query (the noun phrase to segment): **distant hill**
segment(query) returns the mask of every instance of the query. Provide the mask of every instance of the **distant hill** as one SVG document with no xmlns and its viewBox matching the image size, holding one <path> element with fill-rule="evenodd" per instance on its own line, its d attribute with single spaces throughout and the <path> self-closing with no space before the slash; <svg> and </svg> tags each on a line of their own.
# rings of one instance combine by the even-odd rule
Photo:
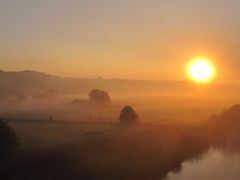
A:
<svg viewBox="0 0 240 180">
<path fill-rule="evenodd" d="M 58 81 L 59 78 L 49 75 L 47 75 L 43 73 L 33 71 L 25 70 L 26 71 L 16 72 L 12 72 L 0 71 L 0 96 L 7 96 L 23 94 L 27 93 L 36 92 L 47 89 L 53 86 L 54 86 L 54 82 Z"/>
<path fill-rule="evenodd" d="M 27 70 L 23 71 L 15 72 L 9 72 L 0 70 L 0 97 L 14 96 L 24 94 L 29 94 L 42 93 L 48 91 L 57 91 L 61 93 L 68 94 L 84 94 L 88 93 L 91 89 L 96 88 L 102 89 L 111 92 L 128 93 L 128 92 L 133 93 L 161 92 L 163 91 L 172 92 L 176 91 L 178 92 L 191 90 L 192 86 L 185 82 L 179 81 L 157 81 L 139 80 L 117 79 L 107 79 L 99 78 L 93 79 L 69 78 L 65 78 L 51 75 L 39 72 Z"/>
</svg>

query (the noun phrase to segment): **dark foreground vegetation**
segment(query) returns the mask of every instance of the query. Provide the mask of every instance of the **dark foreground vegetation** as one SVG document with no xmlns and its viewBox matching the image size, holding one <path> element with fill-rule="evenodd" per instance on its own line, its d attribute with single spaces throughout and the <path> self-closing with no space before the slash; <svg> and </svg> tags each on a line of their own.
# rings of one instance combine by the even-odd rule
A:
<svg viewBox="0 0 240 180">
<path fill-rule="evenodd" d="M 9 125 L 16 130 L 16 134 L 19 141 L 19 147 L 12 146 L 10 154 L 5 154 L 6 161 L 1 161 L 1 179 L 47 180 L 76 179 L 125 179 L 130 180 L 153 179 L 161 179 L 165 177 L 169 171 L 179 171 L 181 168 L 181 163 L 186 160 L 199 157 L 211 147 L 214 146 L 237 150 L 240 146 L 238 138 L 240 125 L 240 106 L 236 105 L 219 115 L 213 115 L 210 119 L 208 124 L 196 125 L 162 125 L 140 124 L 133 125 L 113 124 L 94 124 L 90 125 L 86 124 L 64 124 L 24 122 L 10 122 Z"/>
</svg>

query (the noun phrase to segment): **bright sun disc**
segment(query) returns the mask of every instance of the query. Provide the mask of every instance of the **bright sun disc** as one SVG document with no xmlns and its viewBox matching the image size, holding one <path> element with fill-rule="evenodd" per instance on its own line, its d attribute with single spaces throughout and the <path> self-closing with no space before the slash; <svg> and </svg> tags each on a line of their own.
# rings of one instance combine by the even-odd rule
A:
<svg viewBox="0 0 240 180">
<path fill-rule="evenodd" d="M 187 73 L 189 78 L 197 82 L 201 83 L 205 83 L 211 81 L 215 76 L 215 69 L 213 64 L 206 58 L 195 58 L 197 59 L 193 59 L 187 66 Z"/>
</svg>

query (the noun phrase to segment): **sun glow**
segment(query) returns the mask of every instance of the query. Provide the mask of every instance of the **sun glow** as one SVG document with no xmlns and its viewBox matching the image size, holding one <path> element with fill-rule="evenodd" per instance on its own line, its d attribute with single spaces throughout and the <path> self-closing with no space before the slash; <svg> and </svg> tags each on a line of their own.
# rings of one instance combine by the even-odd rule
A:
<svg viewBox="0 0 240 180">
<path fill-rule="evenodd" d="M 191 62 L 187 64 L 186 70 L 187 74 L 190 79 L 195 81 L 196 82 L 201 83 L 205 83 L 209 82 L 215 78 L 215 74 L 216 74 L 214 65 L 213 64 L 209 59 L 201 57 L 197 58 L 196 58 L 190 61 Z"/>
</svg>

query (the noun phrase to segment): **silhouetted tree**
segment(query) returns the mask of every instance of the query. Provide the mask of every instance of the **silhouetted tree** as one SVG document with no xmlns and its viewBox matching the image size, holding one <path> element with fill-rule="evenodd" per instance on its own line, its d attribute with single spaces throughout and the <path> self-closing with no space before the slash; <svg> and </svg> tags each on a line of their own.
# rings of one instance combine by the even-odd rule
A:
<svg viewBox="0 0 240 180">
<path fill-rule="evenodd" d="M 215 126 L 221 126 L 225 128 L 230 128 L 228 127 L 235 128 L 239 128 L 240 126 L 240 105 L 238 104 L 236 104 L 232 106 L 232 107 L 225 111 L 220 115 L 212 115 L 209 119 L 212 124 L 213 122 Z"/>
<path fill-rule="evenodd" d="M 219 145 L 223 145 L 222 144 L 235 146 L 236 145 L 240 146 L 240 142 L 238 136 L 239 138 L 240 133 L 239 128 L 240 130 L 240 105 L 238 104 L 234 105 L 232 107 L 218 115 L 212 115 L 209 119 L 209 124 L 211 128 L 211 132 L 215 139 L 213 141 Z"/>
<path fill-rule="evenodd" d="M 134 123 L 138 122 L 138 116 L 134 110 L 131 106 L 125 106 L 121 111 L 120 116 L 119 118 L 120 122 L 125 123 Z"/>
<path fill-rule="evenodd" d="M 12 151 L 15 146 L 16 148 L 17 142 L 17 141 L 14 130 L 8 125 L 7 121 L 0 119 L 0 159 L 2 159 L 6 158 L 8 154 Z"/>
<path fill-rule="evenodd" d="M 97 104 L 102 104 L 106 105 L 110 103 L 111 101 L 109 96 L 107 92 L 97 89 L 94 89 L 90 91 L 89 96 L 89 102 Z"/>
</svg>

